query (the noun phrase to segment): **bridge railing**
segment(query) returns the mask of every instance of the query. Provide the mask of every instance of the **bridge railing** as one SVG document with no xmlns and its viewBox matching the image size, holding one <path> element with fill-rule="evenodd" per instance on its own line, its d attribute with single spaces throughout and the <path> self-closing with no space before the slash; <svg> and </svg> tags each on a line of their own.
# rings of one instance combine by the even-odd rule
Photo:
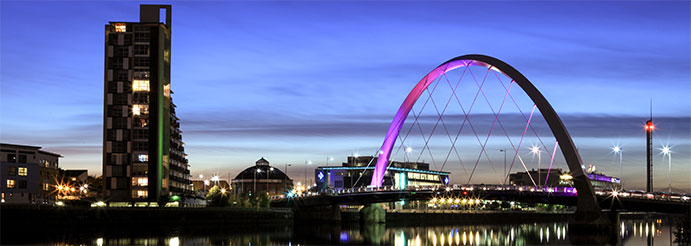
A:
<svg viewBox="0 0 691 246">
<path fill-rule="evenodd" d="M 410 192 L 417 191 L 440 191 L 444 192 L 465 191 L 506 191 L 519 192 L 542 193 L 553 193 L 556 195 L 561 195 L 576 196 L 577 190 L 573 187 L 543 187 L 507 185 L 467 185 L 463 186 L 457 185 L 450 185 L 446 186 L 411 186 L 403 188 L 392 186 L 370 187 L 356 187 L 344 189 L 335 189 L 331 188 L 318 191 L 313 191 L 295 194 L 291 193 L 284 195 L 279 195 L 271 196 L 270 199 L 274 200 L 278 200 L 286 198 L 307 198 L 319 196 L 335 196 L 347 194 L 382 192 L 399 192 L 406 191 Z M 643 191 L 611 190 L 596 190 L 596 196 L 618 197 L 655 200 L 666 200 L 684 202 L 689 202 L 691 195 L 687 194 L 657 192 L 655 193 L 648 193 Z"/>
</svg>

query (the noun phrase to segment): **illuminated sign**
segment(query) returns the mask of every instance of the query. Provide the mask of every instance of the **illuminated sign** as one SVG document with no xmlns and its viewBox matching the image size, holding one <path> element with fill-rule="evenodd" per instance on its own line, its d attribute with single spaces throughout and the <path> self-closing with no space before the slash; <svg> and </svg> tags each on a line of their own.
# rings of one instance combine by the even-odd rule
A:
<svg viewBox="0 0 691 246">
<path fill-rule="evenodd" d="M 323 173 L 323 171 L 319 171 L 317 175 L 317 176 L 319 179 L 319 181 L 323 181 L 323 179 L 325 176 Z"/>
</svg>

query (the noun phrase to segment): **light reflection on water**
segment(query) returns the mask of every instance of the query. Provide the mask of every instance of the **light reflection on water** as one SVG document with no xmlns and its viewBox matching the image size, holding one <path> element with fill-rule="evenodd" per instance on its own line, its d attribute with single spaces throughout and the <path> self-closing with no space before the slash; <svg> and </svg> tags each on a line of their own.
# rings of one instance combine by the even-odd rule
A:
<svg viewBox="0 0 691 246">
<path fill-rule="evenodd" d="M 436 246 L 473 245 L 557 245 L 573 244 L 571 237 L 581 237 L 581 235 L 570 235 L 568 222 L 557 222 L 555 223 L 538 223 L 507 225 L 480 225 L 387 227 L 383 224 L 373 225 L 354 226 L 350 227 L 337 225 L 333 226 L 295 226 L 281 230 L 246 232 L 247 233 L 230 232 L 212 235 L 179 235 L 164 237 L 136 238 L 111 238 L 105 237 L 93 238 L 89 244 L 101 245 L 157 245 L 161 244 L 174 246 L 183 245 L 294 245 L 359 244 L 372 244 L 406 246 L 430 245 Z M 604 242 L 609 243 L 618 240 L 617 244 L 628 245 L 674 245 L 672 233 L 676 227 L 663 219 L 649 219 L 647 220 L 622 220 L 614 238 L 610 236 Z M 81 244 L 78 242 L 60 242 L 59 245 Z"/>
</svg>

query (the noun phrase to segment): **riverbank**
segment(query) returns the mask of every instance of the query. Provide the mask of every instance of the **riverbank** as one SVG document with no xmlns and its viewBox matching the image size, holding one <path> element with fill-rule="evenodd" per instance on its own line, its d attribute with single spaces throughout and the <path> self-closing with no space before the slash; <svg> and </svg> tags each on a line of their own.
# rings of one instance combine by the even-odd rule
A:
<svg viewBox="0 0 691 246">
<path fill-rule="evenodd" d="M 78 237 L 95 233 L 105 234 L 145 235 L 154 233 L 163 235 L 185 231 L 189 232 L 200 231 L 208 232 L 219 231 L 252 231 L 282 228 L 293 224 L 293 213 L 290 209 L 280 208 L 144 208 L 65 207 L 13 206 L 0 206 L 0 225 L 1 231 L 0 244 L 8 244 L 25 243 L 29 241 L 43 241 L 57 237 Z"/>
</svg>

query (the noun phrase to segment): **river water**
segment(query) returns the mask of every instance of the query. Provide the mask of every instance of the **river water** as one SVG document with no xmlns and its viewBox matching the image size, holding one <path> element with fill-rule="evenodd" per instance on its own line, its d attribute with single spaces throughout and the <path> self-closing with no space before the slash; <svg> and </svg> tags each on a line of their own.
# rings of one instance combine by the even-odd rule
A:
<svg viewBox="0 0 691 246">
<path fill-rule="evenodd" d="M 579 235 L 570 231 L 567 222 L 513 224 L 469 224 L 426 226 L 365 225 L 355 224 L 346 225 L 335 224 L 301 224 L 256 228 L 213 229 L 213 227 L 194 230 L 185 229 L 179 230 L 142 232 L 132 233 L 124 232 L 116 233 L 112 230 L 82 234 L 76 232 L 64 234 L 60 237 L 38 242 L 42 244 L 65 245 L 216 245 L 387 245 L 413 246 L 418 245 L 448 246 L 455 245 L 556 245 L 589 244 L 640 245 L 677 245 L 675 234 L 679 229 L 680 220 L 668 217 L 653 217 L 642 219 L 622 219 L 618 233 L 606 233 L 602 235 Z"/>
</svg>

